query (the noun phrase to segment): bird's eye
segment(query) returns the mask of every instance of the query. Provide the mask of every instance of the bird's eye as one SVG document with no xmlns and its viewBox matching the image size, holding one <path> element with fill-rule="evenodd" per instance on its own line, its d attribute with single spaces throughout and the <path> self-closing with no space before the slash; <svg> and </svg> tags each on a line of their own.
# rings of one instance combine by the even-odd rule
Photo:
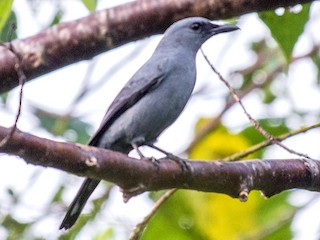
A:
<svg viewBox="0 0 320 240">
<path fill-rule="evenodd" d="M 200 23 L 196 22 L 194 23 L 192 23 L 190 27 L 191 29 L 196 31 L 200 29 L 201 25 Z"/>
</svg>

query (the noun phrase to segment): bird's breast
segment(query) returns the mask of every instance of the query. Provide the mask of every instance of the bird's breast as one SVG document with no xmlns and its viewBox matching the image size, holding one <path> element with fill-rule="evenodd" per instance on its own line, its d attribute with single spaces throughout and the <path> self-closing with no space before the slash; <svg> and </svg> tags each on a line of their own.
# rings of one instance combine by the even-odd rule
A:
<svg viewBox="0 0 320 240">
<path fill-rule="evenodd" d="M 133 135 L 143 135 L 146 141 L 151 141 L 157 138 L 160 133 L 174 122 L 179 116 L 188 102 L 195 84 L 196 72 L 192 69 L 182 68 L 174 70 L 174 73 L 168 74 L 158 87 L 154 89 L 137 102 L 131 109 L 128 109 L 128 115 L 130 119 L 130 127 Z"/>
</svg>

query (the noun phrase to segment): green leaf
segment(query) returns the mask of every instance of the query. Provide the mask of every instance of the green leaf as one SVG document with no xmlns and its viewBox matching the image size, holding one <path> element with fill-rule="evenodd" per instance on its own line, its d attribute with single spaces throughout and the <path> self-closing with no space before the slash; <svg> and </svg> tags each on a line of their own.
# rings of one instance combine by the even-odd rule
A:
<svg viewBox="0 0 320 240">
<path fill-rule="evenodd" d="M 6 235 L 7 233 L 7 237 L 5 239 L 9 240 L 18 239 L 24 239 L 25 234 L 28 229 L 29 227 L 30 229 L 30 224 L 28 223 L 22 223 L 19 221 L 18 221 L 10 215 L 6 215 L 1 221 L 1 226 L 2 228 L 7 230 Z"/>
<path fill-rule="evenodd" d="M 267 104 L 271 104 L 276 98 L 276 96 L 271 89 L 270 83 L 269 85 L 268 85 L 263 89 L 262 89 L 264 94 L 263 99 L 263 103 Z"/>
<path fill-rule="evenodd" d="M 269 133 L 274 136 L 278 136 L 282 134 L 287 133 L 289 130 L 285 123 L 285 119 L 279 118 L 271 118 L 269 119 L 262 119 L 258 120 L 259 124 Z M 241 135 L 245 137 L 252 144 L 256 144 L 266 140 L 264 136 L 253 126 L 250 125 L 241 132 Z"/>
<path fill-rule="evenodd" d="M 90 136 L 89 133 L 90 125 L 87 123 L 81 120 L 76 117 L 68 115 L 61 115 L 50 112 L 39 108 L 35 108 L 34 111 L 35 116 L 40 120 L 40 126 L 47 130 L 49 132 L 56 136 L 63 136 L 67 141 L 72 142 L 76 142 L 86 144 Z"/>
<path fill-rule="evenodd" d="M 196 239 L 200 240 L 206 238 L 195 223 L 195 214 L 201 213 L 199 212 L 195 213 L 190 205 L 189 199 L 191 191 L 178 191 L 164 203 L 161 207 L 151 219 L 142 235 L 141 240 L 157 239 L 176 240 L 191 240 Z"/>
<path fill-rule="evenodd" d="M 5 24 L 6 23 L 11 11 L 13 0 L 0 0 L 0 32 L 2 32 L 2 30 Z"/>
<path fill-rule="evenodd" d="M 4 105 L 8 102 L 7 101 L 9 95 L 7 91 L 6 93 L 4 93 L 0 94 L 0 100 Z"/>
<path fill-rule="evenodd" d="M 269 232 L 268 235 L 267 235 L 260 239 L 262 240 L 268 240 L 270 239 L 275 240 L 292 239 L 293 239 L 293 233 L 291 229 L 292 219 L 289 220 L 291 221 L 286 222 L 283 224 L 280 222 L 277 227 L 276 227 Z M 264 232 L 266 232 L 265 230 Z"/>
<path fill-rule="evenodd" d="M 58 190 L 56 192 L 52 199 L 52 202 L 61 202 L 62 196 L 64 192 L 65 188 L 65 186 L 63 185 L 61 186 L 60 186 Z"/>
<path fill-rule="evenodd" d="M 98 233 L 93 239 L 96 240 L 101 240 L 114 239 L 114 230 L 111 228 L 107 228 L 106 230 L 99 232 Z"/>
<path fill-rule="evenodd" d="M 52 23 L 51 21 L 50 26 L 53 26 L 59 23 L 60 23 L 60 22 L 62 18 L 64 13 L 62 9 L 58 9 L 55 14 L 53 20 L 52 18 Z"/>
<path fill-rule="evenodd" d="M 250 146 L 250 142 L 244 137 L 238 134 L 233 134 L 229 132 L 227 128 L 220 124 L 215 130 L 209 133 L 195 146 L 193 148 L 188 157 L 192 159 L 205 160 L 216 159 L 220 159 L 245 149 Z M 207 122 L 212 120 L 203 118 L 198 121 L 196 128 L 196 131 L 201 131 L 202 127 L 206 126 Z"/>
<path fill-rule="evenodd" d="M 282 134 L 287 133 L 289 130 L 287 126 L 285 124 L 285 119 L 277 118 L 273 118 L 275 119 L 264 119 L 258 120 L 259 124 L 269 133 L 274 136 L 278 136 Z M 250 125 L 241 132 L 238 134 L 244 137 L 251 145 L 253 145 L 257 144 L 266 140 L 266 139 L 255 127 Z M 264 153 L 265 149 L 261 149 L 261 150 L 255 152 L 250 155 L 250 158 L 262 158 Z"/>
<path fill-rule="evenodd" d="M 258 209 L 257 210 L 260 214 L 259 213 L 258 219 L 259 223 L 264 224 L 262 225 L 267 225 L 268 223 L 277 222 L 276 219 L 280 221 L 281 219 L 278 217 L 280 216 L 284 217 L 285 213 L 291 213 L 287 215 L 294 216 L 291 214 L 295 212 L 297 208 L 291 205 L 288 201 L 290 197 L 291 193 L 291 191 L 284 191 L 267 199 L 267 201 L 263 200 L 263 204 L 260 204 Z"/>
<path fill-rule="evenodd" d="M 260 19 L 267 25 L 271 32 L 274 39 L 277 41 L 285 56 L 288 63 L 291 59 L 293 49 L 299 37 L 302 33 L 305 25 L 308 20 L 309 16 L 310 4 L 305 4 L 301 11 L 297 13 L 295 12 L 291 12 L 290 9 L 285 9 L 283 15 L 279 16 L 273 11 L 263 12 L 259 14 Z"/>
<path fill-rule="evenodd" d="M 311 58 L 313 62 L 317 68 L 317 74 L 316 79 L 317 77 L 317 83 L 320 84 L 320 54 L 316 54 L 311 57 Z"/>
<path fill-rule="evenodd" d="M 0 29 L 0 41 L 2 41 L 6 42 L 11 41 L 17 38 L 17 36 L 16 32 L 12 27 L 13 24 L 17 24 L 17 19 L 15 13 L 12 11 L 9 16 L 9 17 L 6 22 L 2 29 L 2 32 Z M 0 1 L 1 3 L 1 0 Z"/>
<path fill-rule="evenodd" d="M 94 12 L 96 8 L 97 4 L 97 0 L 82 0 L 83 3 L 90 12 Z"/>
<path fill-rule="evenodd" d="M 168 239 L 183 240 L 196 239 L 200 240 L 204 239 L 208 240 L 221 239 L 262 239 L 261 236 L 273 236 L 276 238 L 262 238 L 265 239 L 281 239 L 280 236 L 284 239 L 290 239 L 291 233 L 290 224 L 297 209 L 289 204 L 287 200 L 290 195 L 290 191 L 286 191 L 276 195 L 268 199 L 263 198 L 258 190 L 250 193 L 248 201 L 244 203 L 223 194 L 209 193 L 190 191 L 183 191 L 179 190 L 162 205 L 150 221 L 142 236 L 141 240 L 158 239 Z"/>
</svg>

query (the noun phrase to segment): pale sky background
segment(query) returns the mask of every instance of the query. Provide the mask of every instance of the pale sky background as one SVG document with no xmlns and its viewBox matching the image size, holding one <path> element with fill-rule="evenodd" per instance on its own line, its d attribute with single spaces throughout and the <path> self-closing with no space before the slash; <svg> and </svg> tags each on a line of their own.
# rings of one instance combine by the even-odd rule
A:
<svg viewBox="0 0 320 240">
<path fill-rule="evenodd" d="M 58 233 L 57 229 L 64 215 L 62 209 L 47 209 L 48 199 L 62 182 L 68 181 L 70 188 L 66 197 L 66 202 L 71 202 L 83 179 L 49 168 L 44 168 L 28 165 L 20 159 L 0 155 L 3 165 L 0 169 L 0 186 L 1 212 L 10 211 L 10 205 L 6 206 L 9 202 L 5 189 L 9 187 L 22 194 L 22 203 L 19 208 L 15 208 L 15 216 L 20 220 L 29 221 L 50 212 L 56 212 L 55 218 L 46 218 L 38 224 L 31 230 L 43 233 L 43 237 L 47 239 L 55 239 Z M 38 122 L 29 112 L 32 104 L 59 113 L 65 113 L 69 111 L 70 105 L 78 91 L 87 69 L 91 61 L 84 61 L 64 68 L 41 77 L 26 84 L 24 89 L 23 110 L 18 126 L 21 130 L 44 137 L 52 139 L 63 140 L 54 137 L 38 127 Z M 136 48 L 142 48 L 138 55 L 124 64 L 120 71 L 111 76 L 107 83 L 81 102 L 74 112 L 97 128 L 108 106 L 121 88 L 132 75 L 149 57 L 161 38 L 161 34 L 128 44 L 98 56 L 94 61 L 97 61 L 92 78 L 93 81 L 98 81 L 110 67 Z M 285 78 L 276 81 L 272 86 L 278 91 L 286 91 L 289 97 L 285 99 L 279 99 L 269 107 L 262 104 L 259 92 L 252 93 L 243 100 L 247 109 L 253 117 L 285 117 L 290 110 L 290 96 L 294 96 L 294 104 L 302 110 L 309 111 L 318 111 L 320 107 L 320 95 L 319 86 L 314 85 L 315 70 L 308 61 L 302 60 L 289 69 L 290 86 Z M 182 115 L 159 139 L 157 145 L 174 153 L 179 153 L 187 146 L 192 137 L 194 125 L 199 117 L 212 116 L 220 112 L 223 104 L 220 98 L 227 92 L 226 88 L 211 71 L 200 54 L 198 54 L 198 77 L 196 90 L 204 86 L 213 91 L 209 98 L 197 97 L 192 98 Z M 240 18 L 238 24 L 240 31 L 214 37 L 205 43 L 203 47 L 204 51 L 218 70 L 225 76 L 232 71 L 248 65 L 254 61 L 254 55 L 249 49 L 250 43 L 270 34 L 268 30 L 255 14 L 249 14 Z M 134 198 L 124 205 L 119 190 L 114 189 L 110 197 L 114 199 L 101 215 L 113 226 L 117 226 L 118 239 L 125 239 L 127 229 L 131 228 L 148 213 L 152 205 L 145 194 Z M 18 30 L 20 39 L 38 33 L 52 18 L 52 1 L 39 1 L 37 16 L 32 13 L 29 3 L 25 0 L 15 0 L 14 9 L 18 17 Z M 316 233 L 320 225 L 318 214 L 320 210 L 320 201 L 318 200 L 298 214 L 293 224 L 293 228 L 297 233 L 295 239 L 315 239 Z M 319 130 L 294 137 L 284 143 L 291 148 L 319 159 L 319 150 L 317 140 L 319 136 Z M 308 51 L 311 41 L 320 42 L 319 27 L 320 19 L 318 15 L 316 22 L 306 27 L 306 32 L 299 42 L 295 49 L 295 54 L 299 55 Z M 8 108 L 0 112 L 1 125 L 9 127 L 13 124 L 18 104 L 18 89 L 14 89 L 10 94 Z M 63 21 L 70 21 L 89 14 L 79 0 L 62 1 L 65 11 Z M 236 105 L 223 119 L 224 123 L 236 132 L 249 122 L 240 108 Z M 292 197 L 292 202 L 301 205 L 319 194 L 305 191 L 296 191 Z M 289 158 L 296 157 L 277 147 L 272 147 L 268 152 L 266 158 Z M 84 227 L 82 239 L 87 239 L 100 229 L 105 229 L 105 222 L 94 221 L 96 228 Z M 100 1 L 99 10 L 127 1 L 105 1 Z M 29 180 L 32 176 L 38 174 L 37 183 L 27 190 Z M 294 128 L 301 126 L 301 122 L 294 118 L 290 118 L 290 125 Z M 318 119 L 310 119 L 303 124 L 308 125 L 319 121 Z M 146 155 L 158 155 L 154 152 L 143 148 Z M 319 1 L 313 10 L 313 15 L 320 10 Z M 0 240 L 5 237 L 4 230 L 0 227 Z M 123 223 L 128 223 L 127 228 L 123 228 Z M 271 38 L 269 44 L 274 44 Z M 98 188 L 94 194 L 99 194 Z"/>
</svg>

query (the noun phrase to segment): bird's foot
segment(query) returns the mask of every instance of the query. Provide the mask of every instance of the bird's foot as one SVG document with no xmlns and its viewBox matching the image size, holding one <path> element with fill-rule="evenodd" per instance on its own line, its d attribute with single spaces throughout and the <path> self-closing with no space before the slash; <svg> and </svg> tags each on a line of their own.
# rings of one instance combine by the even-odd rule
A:
<svg viewBox="0 0 320 240">
<path fill-rule="evenodd" d="M 131 144 L 134 149 L 138 154 L 140 158 L 141 159 L 145 158 L 145 157 L 139 149 L 138 145 L 136 143 L 132 142 Z"/>
<path fill-rule="evenodd" d="M 178 162 L 184 174 L 184 172 L 192 171 L 192 169 L 189 163 L 184 159 L 177 156 L 162 149 L 152 144 L 148 144 L 146 145 L 154 149 L 163 153 L 169 158 L 174 161 Z M 158 162 L 160 161 L 158 160 L 157 160 Z"/>
<path fill-rule="evenodd" d="M 179 164 L 181 168 L 183 173 L 187 172 L 191 172 L 192 170 L 192 168 L 190 164 L 184 159 L 173 154 L 169 153 L 167 155 L 168 159 L 169 158 L 174 161 L 175 161 Z"/>
<path fill-rule="evenodd" d="M 152 156 L 153 157 L 144 157 L 143 159 L 147 160 L 153 163 L 154 165 L 155 166 L 159 169 L 160 160 L 159 160 Z"/>
<path fill-rule="evenodd" d="M 151 161 L 158 169 L 159 167 L 159 162 L 160 164 L 159 160 L 152 156 L 153 157 L 145 157 L 139 149 L 137 144 L 133 142 L 132 144 L 131 144 L 134 149 L 135 149 L 138 154 L 141 160 L 142 159 L 148 160 Z"/>
</svg>

